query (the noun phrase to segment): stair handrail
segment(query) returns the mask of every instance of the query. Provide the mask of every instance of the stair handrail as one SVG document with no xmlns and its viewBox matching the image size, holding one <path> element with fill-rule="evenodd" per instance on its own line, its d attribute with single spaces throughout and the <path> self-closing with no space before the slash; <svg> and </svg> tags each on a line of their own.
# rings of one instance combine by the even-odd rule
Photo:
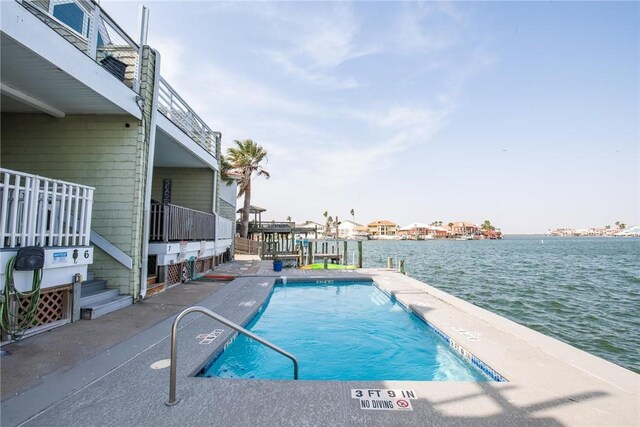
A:
<svg viewBox="0 0 640 427">
<path fill-rule="evenodd" d="M 200 306 L 192 306 L 180 312 L 172 324 L 171 341 L 170 376 L 169 399 L 164 405 L 173 406 L 181 401 L 176 398 L 177 366 L 177 334 L 179 322 L 187 315 L 194 312 L 199 312 L 204 314 L 264 345 L 273 350 L 292 360 L 294 368 L 294 380 L 298 380 L 298 361 L 294 356 L 277 346 L 245 329 L 239 325 L 204 307 Z"/>
</svg>

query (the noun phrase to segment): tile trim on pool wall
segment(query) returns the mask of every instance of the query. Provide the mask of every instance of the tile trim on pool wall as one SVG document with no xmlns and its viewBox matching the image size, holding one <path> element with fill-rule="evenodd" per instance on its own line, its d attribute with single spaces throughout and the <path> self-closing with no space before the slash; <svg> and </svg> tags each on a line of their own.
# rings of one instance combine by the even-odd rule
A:
<svg viewBox="0 0 640 427">
<path fill-rule="evenodd" d="M 454 340 L 435 326 L 420 313 L 414 310 L 408 305 L 399 300 L 397 300 L 393 294 L 380 286 L 375 280 L 372 284 L 390 298 L 393 302 L 397 303 L 407 311 L 414 314 L 420 318 L 433 332 L 447 343 L 449 347 L 458 353 L 470 363 L 478 368 L 486 375 L 496 382 L 508 382 L 508 380 L 480 359 L 467 350 Z"/>
<path fill-rule="evenodd" d="M 317 277 L 284 277 L 287 279 L 286 282 L 280 277 L 275 279 L 275 285 L 286 285 L 307 284 L 311 283 L 322 284 L 332 284 L 344 282 L 373 282 L 373 280 L 370 276 L 354 277 L 355 276 L 325 278 Z"/>
</svg>

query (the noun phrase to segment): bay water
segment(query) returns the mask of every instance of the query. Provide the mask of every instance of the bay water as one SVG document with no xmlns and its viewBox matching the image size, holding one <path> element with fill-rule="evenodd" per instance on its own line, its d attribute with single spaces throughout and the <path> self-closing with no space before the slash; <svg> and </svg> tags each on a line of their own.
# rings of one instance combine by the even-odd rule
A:
<svg viewBox="0 0 640 427">
<path fill-rule="evenodd" d="M 565 237 L 529 236 L 506 236 L 501 240 L 463 241 L 445 240 L 415 241 L 363 241 L 363 267 L 386 267 L 388 257 L 393 257 L 396 266 L 399 259 L 404 259 L 406 272 L 409 276 L 547 335 L 634 371 L 640 373 L 640 238 Z M 355 249 L 355 242 L 349 242 L 348 252 L 350 259 Z"/>
</svg>

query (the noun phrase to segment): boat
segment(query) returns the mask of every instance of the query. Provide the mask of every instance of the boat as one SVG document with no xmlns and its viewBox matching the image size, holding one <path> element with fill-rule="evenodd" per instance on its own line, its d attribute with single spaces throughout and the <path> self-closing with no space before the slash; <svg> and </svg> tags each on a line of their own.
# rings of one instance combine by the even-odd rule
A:
<svg viewBox="0 0 640 427">
<path fill-rule="evenodd" d="M 473 236 L 469 235 L 464 235 L 466 236 L 460 236 L 454 239 L 458 241 L 473 240 Z"/>
</svg>

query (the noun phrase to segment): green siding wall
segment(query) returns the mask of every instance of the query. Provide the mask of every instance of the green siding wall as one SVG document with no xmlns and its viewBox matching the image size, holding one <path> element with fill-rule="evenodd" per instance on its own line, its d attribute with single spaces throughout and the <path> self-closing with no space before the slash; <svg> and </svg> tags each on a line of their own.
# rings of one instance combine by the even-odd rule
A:
<svg viewBox="0 0 640 427">
<path fill-rule="evenodd" d="M 101 251 L 95 250 L 94 264 L 89 268 L 96 273 L 96 277 L 109 280 L 109 286 L 119 288 L 121 294 L 131 294 L 131 285 L 137 277 L 139 263 L 141 207 L 142 195 L 141 157 L 142 152 L 139 148 L 140 130 L 138 119 L 128 116 L 73 115 L 60 119 L 40 114 L 16 114 L 2 113 L 1 142 L 1 167 L 95 187 L 92 224 L 93 229 L 134 259 L 134 270 L 129 270 Z"/>
<path fill-rule="evenodd" d="M 224 218 L 234 221 L 236 220 L 236 216 L 235 207 L 224 200 L 220 198 L 219 203 L 220 203 L 219 208 L 219 215 Z"/>
<path fill-rule="evenodd" d="M 182 168 L 154 168 L 153 176 L 152 199 L 162 203 L 162 199 L 163 179 L 168 178 L 172 179 L 171 204 L 177 205 L 204 212 L 211 213 L 213 205 L 213 187 L 214 171 L 210 169 Z"/>
</svg>

